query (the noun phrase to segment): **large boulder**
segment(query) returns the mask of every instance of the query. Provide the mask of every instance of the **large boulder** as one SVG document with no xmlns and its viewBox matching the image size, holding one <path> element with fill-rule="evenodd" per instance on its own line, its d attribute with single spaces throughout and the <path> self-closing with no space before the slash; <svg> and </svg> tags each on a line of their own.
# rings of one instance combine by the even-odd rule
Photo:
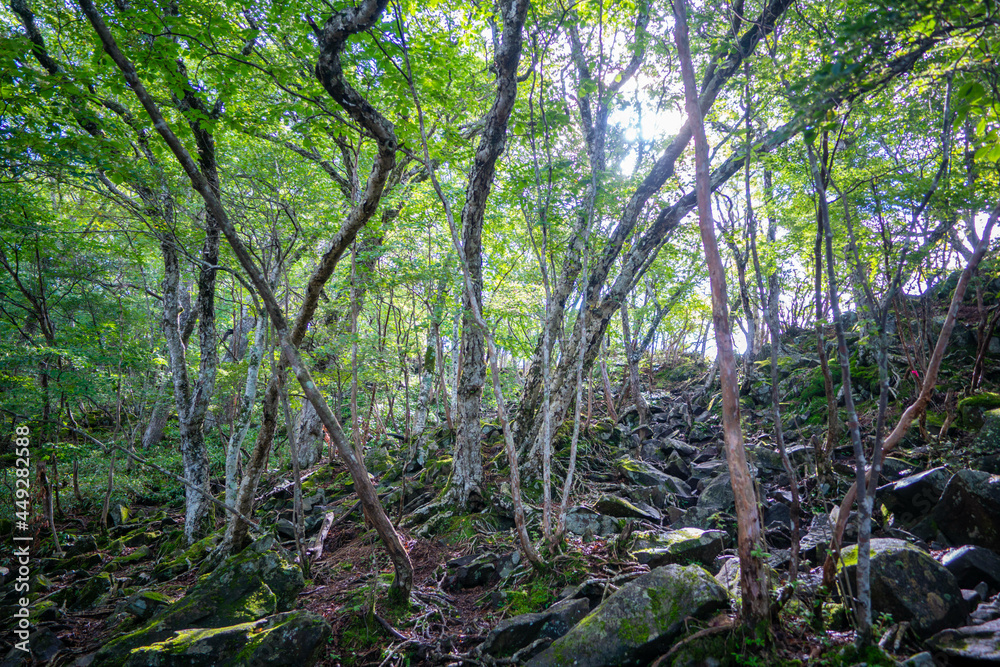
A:
<svg viewBox="0 0 1000 667">
<path fill-rule="evenodd" d="M 489 654 L 495 657 L 510 657 L 520 650 L 537 643 L 536 653 L 566 633 L 590 612 L 590 604 L 587 598 L 562 600 L 543 612 L 524 614 L 507 619 L 498 624 L 489 634 L 480 648 L 480 652 Z"/>
<path fill-rule="evenodd" d="M 1000 618 L 978 625 L 943 630 L 929 639 L 927 643 L 947 660 L 942 664 L 955 665 L 977 665 L 1000 664 Z"/>
<path fill-rule="evenodd" d="M 951 476 L 944 467 L 939 467 L 909 476 L 879 488 L 877 498 L 894 516 L 893 525 L 900 527 L 907 527 L 922 519 L 932 511 L 940 499 Z"/>
<path fill-rule="evenodd" d="M 322 617 L 310 611 L 302 610 L 274 615 L 260 620 L 217 629 L 199 629 L 181 630 L 160 642 L 133 650 L 124 662 L 122 667 L 233 667 L 251 665 L 258 667 L 307 667 L 317 662 L 331 632 L 330 626 Z"/>
<path fill-rule="evenodd" d="M 609 665 L 643 664 L 664 651 L 685 630 L 685 620 L 703 618 L 727 606 L 726 593 L 706 570 L 698 566 L 667 565 L 656 569 L 627 584 L 609 597 L 565 635 L 527 663 L 529 667 L 572 665 L 579 667 L 598 667 Z"/>
<path fill-rule="evenodd" d="M 955 577 L 943 566 L 922 550 L 902 540 L 890 539 L 871 539 L 871 597 L 873 612 L 891 614 L 896 622 L 908 621 L 919 636 L 928 636 L 945 628 L 961 625 L 966 617 L 966 605 Z M 846 590 L 855 590 L 858 549 L 856 544 L 843 551 L 839 571 L 844 580 Z"/>
<path fill-rule="evenodd" d="M 631 552 L 639 563 L 646 564 L 653 568 L 668 564 L 697 564 L 713 568 L 715 560 L 723 550 L 726 535 L 723 531 L 698 529 L 689 527 L 662 533 L 646 531 L 635 534 L 636 539 Z"/>
<path fill-rule="evenodd" d="M 924 534 L 914 529 L 915 534 L 921 537 L 934 537 L 938 532 L 954 545 L 974 545 L 1000 552 L 1000 476 L 973 470 L 961 470 L 950 479 L 938 503 L 928 518 L 920 523 Z"/>
<path fill-rule="evenodd" d="M 98 660 L 111 664 L 121 664 L 131 650 L 164 641 L 180 630 L 197 629 L 214 629 L 253 622 L 290 609 L 304 583 L 301 571 L 285 555 L 274 550 L 274 539 L 266 536 L 242 552 L 226 561 L 210 574 L 202 577 L 186 595 L 153 616 L 147 625 L 137 631 L 119 638 L 104 646 L 97 654 Z"/>
<path fill-rule="evenodd" d="M 956 578 L 961 588 L 974 589 L 980 582 L 985 582 L 990 590 L 995 591 L 1000 590 L 1000 556 L 985 548 L 973 546 L 965 546 L 950 551 L 943 556 L 942 563 Z"/>
<path fill-rule="evenodd" d="M 638 486 L 659 486 L 666 492 L 684 496 L 691 496 L 691 491 L 686 483 L 659 470 L 647 463 L 625 457 L 616 463 L 619 474 L 628 482 Z"/>
</svg>

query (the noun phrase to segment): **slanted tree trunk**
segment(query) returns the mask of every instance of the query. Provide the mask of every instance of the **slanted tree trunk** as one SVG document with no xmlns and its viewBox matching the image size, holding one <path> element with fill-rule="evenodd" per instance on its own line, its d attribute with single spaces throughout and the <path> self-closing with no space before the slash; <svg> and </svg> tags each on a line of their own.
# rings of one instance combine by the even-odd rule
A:
<svg viewBox="0 0 1000 667">
<path fill-rule="evenodd" d="M 713 317 L 723 399 L 723 427 L 727 462 L 734 494 L 738 529 L 737 543 L 741 571 L 740 577 L 744 620 L 751 627 L 768 621 L 770 612 L 767 576 L 759 551 L 762 545 L 761 524 L 753 482 L 748 469 L 741 428 L 736 364 L 731 341 L 724 269 L 717 245 L 711 211 L 708 143 L 705 134 L 689 47 L 684 0 L 674 0 L 675 33 L 684 84 L 688 117 L 694 133 L 699 224 L 710 277 Z"/>
<path fill-rule="evenodd" d="M 132 63 L 121 52 L 92 0 L 78 0 L 81 8 L 101 40 L 104 48 L 123 74 L 129 86 L 153 121 L 153 125 L 171 151 L 226 237 L 237 259 L 264 303 L 281 346 L 284 358 L 293 370 L 307 398 L 314 404 L 348 468 L 366 515 L 385 545 L 396 571 L 391 593 L 407 599 L 412 587 L 413 570 L 406 550 L 381 506 L 374 488 L 362 462 L 357 459 L 343 431 L 301 360 L 298 348 L 318 304 L 319 295 L 345 249 L 376 210 L 388 175 L 395 163 L 396 142 L 392 127 L 344 78 L 340 56 L 350 36 L 374 27 L 388 0 L 367 0 L 357 7 L 343 10 L 332 15 L 321 30 L 315 26 L 320 46 L 320 55 L 316 73 L 327 92 L 363 127 L 375 137 L 379 148 L 362 202 L 353 208 L 308 282 L 303 307 L 292 329 L 289 324 L 272 290 L 230 220 L 215 191 L 163 117 L 156 102 L 141 82 Z M 277 406 L 277 386 L 273 405 Z"/>
</svg>

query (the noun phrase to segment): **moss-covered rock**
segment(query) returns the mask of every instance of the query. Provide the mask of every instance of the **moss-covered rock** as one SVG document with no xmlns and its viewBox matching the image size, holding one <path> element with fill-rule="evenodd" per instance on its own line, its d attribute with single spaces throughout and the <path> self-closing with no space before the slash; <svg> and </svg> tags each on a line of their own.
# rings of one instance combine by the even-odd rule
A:
<svg viewBox="0 0 1000 667">
<path fill-rule="evenodd" d="M 316 663 L 331 632 L 330 627 L 323 618 L 311 612 L 303 610 L 274 615 L 262 620 L 216 629 L 187 629 L 178 631 L 160 642 L 132 650 L 121 664 L 125 667 L 233 667 L 251 665 L 262 667 L 295 666 L 307 667 Z"/>
<path fill-rule="evenodd" d="M 619 497 L 605 493 L 595 503 L 594 507 L 600 514 L 618 518 L 632 518 L 653 521 L 659 521 L 661 517 L 659 511 L 643 502 L 638 505 Z"/>
<path fill-rule="evenodd" d="M 218 532 L 210 535 L 196 542 L 182 552 L 173 554 L 155 567 L 152 576 L 159 581 L 166 581 L 182 574 L 202 562 L 219 542 L 222 536 Z"/>
<path fill-rule="evenodd" d="M 986 454 L 995 454 L 1000 453 L 1000 408 L 987 411 L 983 417 L 983 425 L 976 437 L 974 445 L 979 452 Z"/>
<path fill-rule="evenodd" d="M 643 575 L 619 589 L 565 635 L 527 663 L 531 667 L 574 665 L 578 667 L 594 667 L 609 665 L 641 664 L 662 652 L 683 632 L 685 619 L 703 618 L 727 605 L 726 593 L 706 570 L 698 566 L 666 565 Z"/>
<path fill-rule="evenodd" d="M 682 481 L 663 472 L 644 462 L 625 457 L 616 461 L 616 467 L 622 478 L 632 484 L 640 486 L 661 486 L 665 492 L 687 496 L 691 495 L 690 488 Z"/>
<path fill-rule="evenodd" d="M 890 539 L 871 539 L 871 597 L 873 612 L 890 614 L 896 622 L 908 621 L 919 636 L 928 636 L 940 630 L 961 624 L 965 618 L 965 603 L 956 579 L 946 568 L 920 549 L 902 540 Z M 857 544 L 842 551 L 842 562 L 837 569 L 845 582 L 845 590 L 853 590 L 855 585 L 858 551 Z"/>
<path fill-rule="evenodd" d="M 929 639 L 928 644 L 948 661 L 943 664 L 972 664 L 977 665 L 1000 664 L 1000 619 L 977 625 L 944 630 Z"/>
<path fill-rule="evenodd" d="M 645 531 L 635 534 L 636 539 L 631 552 L 638 562 L 648 565 L 652 568 L 667 564 L 698 564 L 711 568 L 724 547 L 725 533 L 721 531 L 700 529 L 688 527 L 663 533 Z"/>
<path fill-rule="evenodd" d="M 227 560 L 213 572 L 202 576 L 191 590 L 182 598 L 154 616 L 146 626 L 137 631 L 116 639 L 99 652 L 98 657 L 122 659 L 133 649 L 163 641 L 176 631 L 194 628 L 219 628 L 256 621 L 272 614 L 289 610 L 304 583 L 301 571 L 283 555 L 274 550 L 274 538 L 266 537 L 253 544 L 243 552 Z"/>
<path fill-rule="evenodd" d="M 109 572 L 115 572 L 122 568 L 134 563 L 150 558 L 153 554 L 152 550 L 149 546 L 143 545 L 128 554 L 115 558 L 104 567 L 104 571 Z"/>
<path fill-rule="evenodd" d="M 962 426 L 969 429 L 978 429 L 984 425 L 986 413 L 1000 408 L 1000 394 L 989 392 L 983 392 L 960 400 L 957 406 Z"/>
<path fill-rule="evenodd" d="M 65 600 L 67 606 L 73 609 L 84 609 L 92 607 L 106 601 L 113 595 L 116 588 L 116 582 L 112 575 L 103 571 L 92 578 L 80 589 L 78 594 Z"/>
<path fill-rule="evenodd" d="M 589 602 L 585 599 L 571 599 L 559 602 L 542 612 L 523 614 L 502 621 L 491 631 L 480 648 L 481 652 L 497 657 L 507 657 L 543 638 L 556 639 L 564 635 L 589 612 Z"/>
</svg>

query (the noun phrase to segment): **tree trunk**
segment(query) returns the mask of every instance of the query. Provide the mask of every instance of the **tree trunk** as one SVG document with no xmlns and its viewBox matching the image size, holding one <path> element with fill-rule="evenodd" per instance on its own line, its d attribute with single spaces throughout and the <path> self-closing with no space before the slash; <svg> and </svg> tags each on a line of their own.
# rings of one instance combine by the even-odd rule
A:
<svg viewBox="0 0 1000 667">
<path fill-rule="evenodd" d="M 696 84 L 688 42 L 684 0 L 674 0 L 675 32 L 685 90 L 687 113 L 694 132 L 699 226 L 706 255 L 712 294 L 712 306 L 723 399 L 723 425 L 726 454 L 735 501 L 738 529 L 738 548 L 744 621 L 751 627 L 768 622 L 770 614 L 767 576 L 759 550 L 762 545 L 761 524 L 753 482 L 748 469 L 741 428 L 736 364 L 730 336 L 724 267 L 717 246 L 711 210 L 708 144 L 704 131 Z"/>
<path fill-rule="evenodd" d="M 640 426 L 648 426 L 650 422 L 650 410 L 642 394 L 638 370 L 638 362 L 641 351 L 636 349 L 637 345 L 632 339 L 629 323 L 628 308 L 628 303 L 626 299 L 621 306 L 621 315 L 627 366 L 627 370 L 632 398 L 637 409 Z"/>
<path fill-rule="evenodd" d="M 141 443 L 141 447 L 146 450 L 156 446 L 162 439 L 165 428 L 170 416 L 171 408 L 171 403 L 167 395 L 172 384 L 169 380 L 164 382 L 157 395 L 147 426 L 144 431 Z"/>
<path fill-rule="evenodd" d="M 484 119 L 484 127 L 470 174 L 461 216 L 462 260 L 469 273 L 462 298 L 464 310 L 462 332 L 462 372 L 458 382 L 458 431 L 454 448 L 452 482 L 454 499 L 459 509 L 467 509 L 482 501 L 484 479 L 480 446 L 481 431 L 480 420 L 481 398 L 486 376 L 484 333 L 475 321 L 471 312 L 474 304 L 482 305 L 482 232 L 486 204 L 493 184 L 496 163 L 505 148 L 508 123 L 517 94 L 517 69 L 521 54 L 523 28 L 528 4 L 526 0 L 506 0 L 502 3 L 503 33 L 494 59 L 497 72 L 497 87 L 493 105 Z M 494 381 L 499 388 L 500 378 L 495 376 Z"/>
<path fill-rule="evenodd" d="M 257 392 L 259 369 L 263 358 L 266 338 L 267 322 L 265 315 L 260 312 L 254 332 L 254 341 L 249 350 L 247 373 L 243 394 L 240 396 L 239 403 L 233 426 L 233 430 L 226 452 L 225 483 L 226 502 L 231 505 L 235 504 L 239 486 L 239 481 L 237 475 L 240 449 L 249 429 Z"/>
</svg>

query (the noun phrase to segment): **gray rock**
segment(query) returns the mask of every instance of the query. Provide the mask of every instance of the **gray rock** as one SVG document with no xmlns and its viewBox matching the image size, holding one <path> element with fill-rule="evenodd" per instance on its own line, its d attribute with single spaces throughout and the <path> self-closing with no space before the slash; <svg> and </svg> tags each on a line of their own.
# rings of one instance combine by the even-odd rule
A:
<svg viewBox="0 0 1000 667">
<path fill-rule="evenodd" d="M 715 560 L 723 550 L 726 533 L 715 530 L 704 530 L 689 527 L 662 533 L 646 531 L 635 534 L 636 540 L 631 553 L 639 563 L 646 564 L 653 568 L 668 564 L 697 564 L 713 568 Z"/>
<path fill-rule="evenodd" d="M 961 587 L 966 588 L 973 588 L 981 582 L 985 582 L 990 590 L 1000 590 L 1000 556 L 989 550 L 982 547 L 970 546 L 965 546 L 950 551 L 943 556 L 942 563 L 955 577 Z"/>
<path fill-rule="evenodd" d="M 619 589 L 565 635 L 527 663 L 529 667 L 572 665 L 579 667 L 593 667 L 640 664 L 648 661 L 666 649 L 685 629 L 685 619 L 702 619 L 727 606 L 726 593 L 706 570 L 698 566 L 666 565 L 641 576 Z"/>
<path fill-rule="evenodd" d="M 938 667 L 931 654 L 925 651 L 914 655 L 901 663 L 901 667 Z"/>
<path fill-rule="evenodd" d="M 658 522 L 661 518 L 660 512 L 649 505 L 639 502 L 633 503 L 621 498 L 610 495 L 602 495 L 595 503 L 594 508 L 603 515 L 619 518 L 633 518 Z"/>
<path fill-rule="evenodd" d="M 951 476 L 944 467 L 939 467 L 903 478 L 896 482 L 879 488 L 876 498 L 885 505 L 894 516 L 893 525 L 904 528 L 910 526 L 927 516 L 934 508 L 940 499 Z"/>
<path fill-rule="evenodd" d="M 579 506 L 570 509 L 567 513 L 565 525 L 568 532 L 578 535 L 609 536 L 616 534 L 620 531 L 620 525 L 617 519 L 609 516 L 602 515 L 589 508 Z"/>
<path fill-rule="evenodd" d="M 325 620 L 313 612 L 301 610 L 274 615 L 260 620 L 217 629 L 180 630 L 158 643 L 133 650 L 126 657 L 122 667 L 233 667 L 247 665 L 263 667 L 307 667 L 316 663 L 326 645 L 331 629 Z"/>
<path fill-rule="evenodd" d="M 943 630 L 929 639 L 928 644 L 934 649 L 944 654 L 949 660 L 949 664 L 995 664 L 1000 663 L 1000 619 L 987 622 L 980 625 L 968 626 Z"/>
<path fill-rule="evenodd" d="M 214 629 L 254 622 L 278 612 L 288 611 L 304 585 L 301 570 L 274 549 L 274 539 L 266 536 L 242 552 L 226 561 L 210 574 L 201 578 L 187 594 L 155 615 L 146 626 L 138 631 L 119 638 L 104 646 L 98 653 L 97 660 L 98 664 L 119 664 L 131 650 L 166 640 L 179 630 L 197 629 Z"/>
<path fill-rule="evenodd" d="M 495 657 L 509 657 L 522 649 L 531 645 L 540 639 L 547 638 L 553 641 L 564 635 L 590 612 L 590 603 L 586 598 L 562 600 L 545 611 L 537 613 L 524 614 L 507 619 L 498 624 L 489 634 L 480 648 L 480 652 L 489 654 Z"/>
<path fill-rule="evenodd" d="M 954 545 L 976 545 L 1000 552 L 1000 476 L 978 471 L 962 470 L 955 474 L 948 483 L 938 503 L 934 508 L 929 518 L 923 522 L 941 534 Z M 925 536 L 914 530 L 920 537 Z"/>
<path fill-rule="evenodd" d="M 691 496 L 691 490 L 684 482 L 657 469 L 647 463 L 630 459 L 626 457 L 617 462 L 616 467 L 620 475 L 630 483 L 640 486 L 660 486 L 667 492 L 687 496 Z"/>
<path fill-rule="evenodd" d="M 965 603 L 955 577 L 942 565 L 916 547 L 900 540 L 888 539 L 871 539 L 871 599 L 874 612 L 891 614 L 895 622 L 908 621 L 919 636 L 927 636 L 946 628 L 956 626 L 964 621 L 966 613 Z M 843 550 L 842 561 L 838 569 L 848 591 L 855 588 L 858 547 L 854 545 Z"/>
</svg>

